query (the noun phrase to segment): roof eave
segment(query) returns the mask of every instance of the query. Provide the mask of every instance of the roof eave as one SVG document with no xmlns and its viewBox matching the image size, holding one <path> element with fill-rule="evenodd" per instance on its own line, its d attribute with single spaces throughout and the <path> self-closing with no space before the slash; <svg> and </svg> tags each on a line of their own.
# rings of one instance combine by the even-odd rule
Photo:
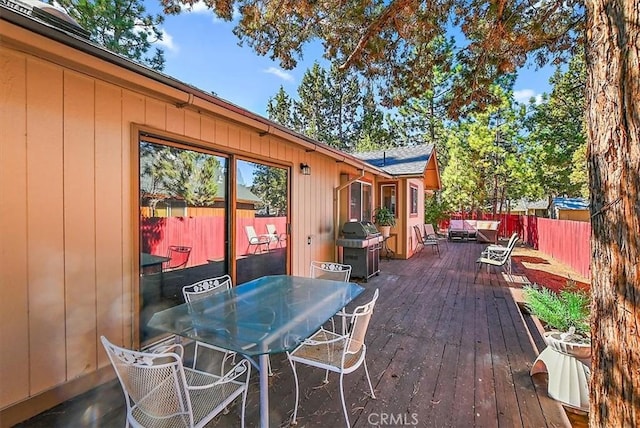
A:
<svg viewBox="0 0 640 428">
<path fill-rule="evenodd" d="M 310 151 L 318 151 L 338 161 L 347 163 L 357 168 L 379 175 L 390 178 L 390 174 L 379 168 L 342 151 L 333 148 L 321 142 L 305 136 L 252 112 L 185 83 L 174 78 L 151 69 L 110 51 L 92 42 L 83 39 L 58 28 L 36 20 L 0 5 L 0 21 L 5 21 L 107 62 L 123 68 L 150 79 L 186 94 L 186 100 L 195 97 L 241 116 L 251 123 L 254 128 L 261 130 L 266 134 L 284 134 L 286 138 L 306 147 Z"/>
</svg>

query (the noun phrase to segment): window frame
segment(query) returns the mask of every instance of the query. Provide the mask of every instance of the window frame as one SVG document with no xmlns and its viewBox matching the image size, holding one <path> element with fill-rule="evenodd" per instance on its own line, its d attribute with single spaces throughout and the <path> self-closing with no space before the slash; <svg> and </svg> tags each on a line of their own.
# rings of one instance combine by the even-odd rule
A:
<svg viewBox="0 0 640 428">
<path fill-rule="evenodd" d="M 379 208 L 385 207 L 389 208 L 393 213 L 396 218 L 398 216 L 397 207 L 398 203 L 397 190 L 397 183 L 384 183 L 380 185 L 380 201 Z M 391 200 L 390 202 L 390 206 L 385 203 L 385 188 L 391 189 L 392 193 L 390 196 Z"/>
<path fill-rule="evenodd" d="M 417 217 L 418 215 L 418 208 L 419 190 L 418 186 L 413 184 L 410 184 L 410 216 L 413 217 Z"/>
<path fill-rule="evenodd" d="M 349 185 L 348 216 L 349 221 L 353 220 L 362 221 L 372 221 L 373 192 L 373 187 L 371 182 L 361 180 L 357 180 Z M 353 190 L 355 184 L 360 186 L 358 199 L 359 203 L 359 213 L 358 218 L 354 218 L 352 205 L 353 199 Z M 368 186 L 369 194 L 368 208 L 363 205 L 364 186 Z M 368 213 L 368 216 L 365 216 L 365 213 Z"/>
</svg>

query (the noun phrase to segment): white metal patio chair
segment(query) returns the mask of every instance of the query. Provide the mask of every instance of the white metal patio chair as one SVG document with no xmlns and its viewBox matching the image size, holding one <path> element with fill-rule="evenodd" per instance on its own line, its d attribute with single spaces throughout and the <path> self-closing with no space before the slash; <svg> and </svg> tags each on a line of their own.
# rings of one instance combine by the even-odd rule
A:
<svg viewBox="0 0 640 428">
<path fill-rule="evenodd" d="M 446 237 L 447 236 L 442 236 L 438 234 L 435 230 L 433 225 L 428 223 L 425 223 L 423 227 L 424 227 L 424 237 L 427 239 L 434 239 L 438 242 L 438 246 L 440 241 L 444 242 L 446 247 L 448 248 L 448 241 Z"/>
<path fill-rule="evenodd" d="M 271 242 L 275 243 L 278 247 L 282 248 L 282 242 L 286 243 L 287 237 L 286 233 L 278 233 L 275 225 L 273 224 L 266 224 L 267 234 Z"/>
<path fill-rule="evenodd" d="M 203 427 L 228 406 L 238 397 L 242 395 L 241 426 L 244 427 L 245 409 L 251 366 L 247 360 L 242 360 L 223 376 L 218 376 L 203 371 L 186 368 L 182 364 L 183 347 L 178 344 L 167 347 L 161 352 L 155 353 L 134 351 L 114 345 L 101 335 L 101 340 L 121 384 L 125 397 L 127 412 L 126 427 L 169 427 L 174 426 L 199 428 Z"/>
<path fill-rule="evenodd" d="M 230 275 L 223 275 L 223 276 L 206 279 L 183 287 L 182 291 L 186 303 L 191 303 L 205 298 L 223 290 L 230 290 L 233 286 Z M 227 360 L 232 358 L 234 362 L 237 353 L 202 342 L 196 340 L 195 345 L 192 368 L 197 369 L 197 360 L 200 353 L 200 348 L 207 348 L 223 354 L 221 369 L 221 373 L 224 373 L 225 364 Z"/>
<path fill-rule="evenodd" d="M 348 314 L 351 326 L 348 333 L 343 335 L 332 332 L 322 328 L 292 351 L 287 353 L 288 358 L 293 370 L 296 386 L 296 396 L 295 409 L 293 415 L 292 424 L 296 423 L 299 400 L 299 383 L 296 368 L 298 363 L 320 368 L 329 371 L 340 373 L 340 391 L 343 410 L 347 427 L 350 427 L 344 392 L 344 375 L 351 373 L 363 365 L 371 393 L 372 398 L 376 398 L 370 378 L 366 362 L 366 346 L 364 341 L 370 320 L 378 295 L 377 288 L 373 299 L 366 304 L 356 307 L 352 314 Z"/>
<path fill-rule="evenodd" d="M 419 225 L 415 225 L 413 226 L 416 237 L 416 246 L 414 251 L 417 252 L 428 246 L 435 249 L 440 257 L 439 243 L 437 238 L 429 238 L 425 237 L 423 231 Z"/>
<path fill-rule="evenodd" d="M 332 262 L 316 261 L 312 261 L 310 268 L 310 276 L 313 278 L 326 279 L 330 280 L 348 282 L 350 278 L 352 267 L 351 265 L 343 264 Z"/>
<path fill-rule="evenodd" d="M 506 270 L 510 280 L 512 280 L 511 271 L 511 255 L 516 243 L 518 239 L 517 234 L 514 234 L 515 238 L 512 236 L 507 247 L 498 246 L 490 246 L 482 252 L 480 256 L 476 261 L 478 265 L 474 278 L 474 284 L 476 281 L 479 273 L 483 265 L 486 265 L 490 274 L 490 267 L 499 267 Z M 490 248 L 494 247 L 494 249 Z"/>
<path fill-rule="evenodd" d="M 349 282 L 352 269 L 352 265 L 343 264 L 334 262 L 316 261 L 312 261 L 310 267 L 310 277 L 313 278 L 325 279 L 338 281 Z M 346 331 L 346 323 L 344 318 L 342 318 L 342 330 L 344 335 Z M 330 319 L 332 326 L 332 330 L 335 331 L 335 324 L 334 317 Z M 335 315 L 342 317 L 345 313 L 344 308 Z"/>
<path fill-rule="evenodd" d="M 246 225 L 245 228 L 248 240 L 247 253 L 249 253 L 251 246 L 254 246 L 254 250 L 253 252 L 255 255 L 259 249 L 262 254 L 263 248 L 267 247 L 266 248 L 267 253 L 269 249 L 269 245 L 271 241 L 269 237 L 265 235 L 258 236 L 253 225 Z"/>
<path fill-rule="evenodd" d="M 183 287 L 183 294 L 186 302 L 188 303 L 203 299 L 215 293 L 231 289 L 233 285 L 230 275 L 223 275 L 223 276 L 206 279 L 190 285 Z M 226 360 L 232 359 L 233 364 L 236 359 L 236 353 L 204 342 L 196 341 L 195 345 L 193 361 L 193 368 L 196 368 L 197 359 L 200 354 L 199 348 L 207 348 L 224 354 L 222 359 L 221 368 L 221 373 L 224 373 Z M 268 371 L 269 375 L 272 375 L 271 365 L 269 359 Z"/>
<path fill-rule="evenodd" d="M 514 232 L 510 238 L 506 246 L 495 244 L 488 245 L 482 253 L 482 257 L 483 256 L 494 258 L 507 251 L 509 247 L 519 239 L 517 232 Z"/>
</svg>

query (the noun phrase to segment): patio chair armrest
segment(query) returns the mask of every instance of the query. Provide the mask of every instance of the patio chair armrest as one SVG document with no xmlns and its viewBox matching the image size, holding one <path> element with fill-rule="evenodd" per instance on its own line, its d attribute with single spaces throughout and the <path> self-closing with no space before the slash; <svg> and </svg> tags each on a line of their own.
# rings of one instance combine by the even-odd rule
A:
<svg viewBox="0 0 640 428">
<path fill-rule="evenodd" d="M 206 372 L 195 370 L 190 370 L 193 372 L 199 372 L 209 376 L 217 380 L 213 382 L 201 385 L 187 385 L 188 390 L 201 390 L 210 388 L 228 383 L 233 381 L 239 378 L 245 373 L 250 377 L 250 366 L 247 360 L 244 359 L 234 366 L 225 374 L 222 377 L 216 376 Z"/>
<path fill-rule="evenodd" d="M 348 339 L 348 334 L 343 335 L 339 335 L 336 333 L 330 332 L 323 329 L 320 330 L 331 334 L 335 336 L 334 338 L 326 340 L 316 340 L 309 338 L 304 340 L 303 343 L 305 345 L 311 345 L 311 346 L 327 344 L 333 343 L 341 341 Z"/>
<path fill-rule="evenodd" d="M 175 343 L 177 344 L 166 345 L 162 345 L 157 347 L 152 350 L 153 353 L 157 354 L 161 354 L 173 352 L 179 355 L 182 360 L 184 353 L 184 347 L 180 344 Z"/>
</svg>

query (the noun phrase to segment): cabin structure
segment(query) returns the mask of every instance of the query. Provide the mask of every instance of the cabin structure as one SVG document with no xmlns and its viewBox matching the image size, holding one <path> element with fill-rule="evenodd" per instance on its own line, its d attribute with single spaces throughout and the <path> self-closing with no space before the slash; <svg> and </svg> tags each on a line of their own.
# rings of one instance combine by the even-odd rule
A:
<svg viewBox="0 0 640 428">
<path fill-rule="evenodd" d="M 567 220 L 587 222 L 591 222 L 591 217 L 589 209 L 589 204 L 586 199 L 582 198 L 558 197 L 554 198 L 550 207 L 551 217 L 560 220 Z"/>
<path fill-rule="evenodd" d="M 31 6 L 12 0 L 0 0 L 0 191 L 3 201 L 0 211 L 0 335 L 4 344 L 0 349 L 0 425 L 10 426 L 111 379 L 116 376 L 98 340 L 102 334 L 121 347 L 146 348 L 162 337 L 145 325 L 154 312 L 181 302 L 181 286 L 206 278 L 229 273 L 236 285 L 266 274 L 308 275 L 311 260 L 337 260 L 336 238 L 347 220 L 371 220 L 372 210 L 381 204 L 395 204 L 400 222 L 396 229 L 398 257 L 410 257 L 412 248 L 411 225 L 424 222 L 424 192 L 440 186 L 434 150 L 427 147 L 385 152 L 408 162 L 411 150 L 420 155 L 419 168 L 403 168 L 368 157 L 351 155 L 304 136 L 202 90 L 138 64 L 91 42 L 82 31 L 47 15 L 49 6 Z M 175 247 L 187 261 L 176 268 L 171 263 Z M 270 241 L 256 249 L 249 233 Z"/>
<path fill-rule="evenodd" d="M 549 213 L 548 209 L 549 205 L 549 199 L 543 199 L 531 201 L 525 199 L 521 199 L 512 204 L 509 208 L 509 213 L 511 214 L 528 216 L 543 217 L 548 217 Z"/>
<path fill-rule="evenodd" d="M 441 183 L 435 146 L 423 144 L 368 152 L 355 153 L 354 156 L 376 166 L 391 176 L 389 179 L 379 179 L 377 185 L 377 197 L 375 207 L 386 207 L 396 214 L 396 225 L 391 230 L 391 237 L 389 246 L 397 258 L 408 258 L 413 255 L 417 244 L 413 226 L 418 224 L 421 228 L 424 223 L 424 198 L 425 192 L 433 192 L 441 189 Z"/>
</svg>

